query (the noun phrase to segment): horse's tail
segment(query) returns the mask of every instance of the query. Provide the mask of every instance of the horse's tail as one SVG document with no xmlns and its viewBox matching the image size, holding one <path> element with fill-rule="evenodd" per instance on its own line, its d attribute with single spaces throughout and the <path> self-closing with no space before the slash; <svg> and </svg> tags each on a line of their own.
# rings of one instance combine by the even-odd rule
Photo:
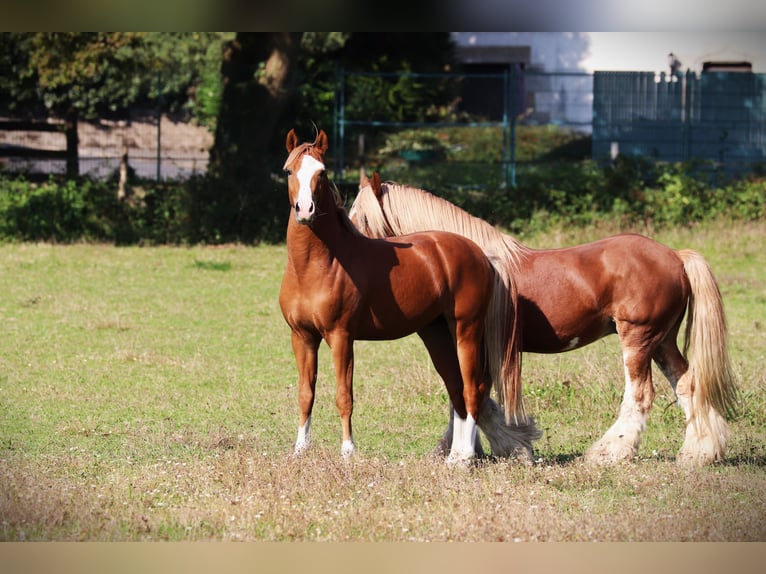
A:
<svg viewBox="0 0 766 574">
<path fill-rule="evenodd" d="M 513 418 L 516 424 L 527 422 L 522 395 L 521 373 L 522 361 L 522 347 L 520 321 L 518 310 L 518 292 L 513 276 L 514 263 L 506 253 L 488 255 L 495 272 L 495 284 L 485 323 L 485 346 L 489 371 L 498 397 L 498 401 L 504 410 L 507 424 Z"/>
<path fill-rule="evenodd" d="M 533 452 L 532 442 L 543 436 L 532 417 L 526 415 L 522 397 L 521 371 L 522 365 L 522 354 L 521 321 L 518 311 L 518 295 L 513 273 L 515 265 L 509 254 L 503 250 L 501 256 L 488 255 L 495 271 L 495 287 L 489 308 L 485 328 L 485 345 L 488 365 L 500 406 L 488 397 L 480 410 L 478 424 L 489 441 L 493 455 L 501 457 L 513 457 L 531 464 Z"/>
<path fill-rule="evenodd" d="M 712 441 L 715 459 L 723 459 L 728 434 L 728 426 L 725 419 L 732 417 L 735 413 L 738 395 L 735 379 L 729 360 L 727 345 L 727 328 L 722 298 L 717 282 L 708 264 L 700 254 L 691 250 L 679 250 L 678 254 L 683 262 L 685 272 L 691 286 L 691 293 L 688 305 L 683 353 L 689 362 L 688 388 L 676 390 L 691 393 L 689 424 L 695 424 L 699 435 L 709 434 Z"/>
</svg>

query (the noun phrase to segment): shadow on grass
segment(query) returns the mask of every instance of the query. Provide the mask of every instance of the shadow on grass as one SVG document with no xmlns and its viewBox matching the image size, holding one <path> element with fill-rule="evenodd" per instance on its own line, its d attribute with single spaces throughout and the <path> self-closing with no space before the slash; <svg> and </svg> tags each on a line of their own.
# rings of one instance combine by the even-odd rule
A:
<svg viewBox="0 0 766 574">
<path fill-rule="evenodd" d="M 766 456 L 762 455 L 754 455 L 750 456 L 744 455 L 739 455 L 737 456 L 727 457 L 724 461 L 720 463 L 722 466 L 731 467 L 752 466 L 761 468 L 766 467 Z"/>
<path fill-rule="evenodd" d="M 560 466 L 564 467 L 584 463 L 583 451 L 563 454 L 535 455 L 534 466 Z M 725 458 L 722 462 L 718 462 L 713 466 L 736 467 L 750 466 L 760 468 L 766 467 L 766 455 L 737 455 Z M 673 455 L 656 454 L 644 457 L 640 456 L 635 458 L 632 462 L 646 462 L 675 463 L 677 458 Z M 478 461 L 480 465 L 513 464 L 523 465 L 524 463 L 510 458 L 496 457 L 490 454 Z"/>
</svg>

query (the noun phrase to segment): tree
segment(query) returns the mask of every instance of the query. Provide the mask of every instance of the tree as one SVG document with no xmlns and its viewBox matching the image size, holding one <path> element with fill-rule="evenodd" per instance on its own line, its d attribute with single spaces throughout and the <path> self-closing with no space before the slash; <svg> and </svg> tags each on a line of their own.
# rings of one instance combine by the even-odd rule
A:
<svg viewBox="0 0 766 574">
<path fill-rule="evenodd" d="M 276 33 L 239 33 L 226 47 L 221 68 L 224 87 L 208 169 L 208 184 L 197 199 L 195 211 L 202 238 L 215 241 L 236 240 L 252 241 L 264 236 L 273 236 L 277 227 L 282 229 L 279 206 L 283 206 L 283 194 L 277 195 L 271 175 L 275 171 L 278 154 L 275 136 L 284 124 L 283 113 L 295 96 L 296 61 L 301 34 L 280 32 Z"/>
<path fill-rule="evenodd" d="M 67 175 L 77 176 L 77 122 L 81 119 L 94 119 L 125 112 L 131 105 L 152 103 L 161 95 L 168 109 L 189 105 L 190 88 L 204 81 L 211 83 L 209 69 L 219 69 L 222 43 L 230 36 L 218 33 L 147 33 L 139 32 L 67 33 L 3 33 L 0 37 L 0 49 L 4 65 L 12 72 L 0 78 L 0 106 L 8 112 L 37 115 L 42 112 L 65 120 L 67 139 Z M 195 108 L 199 115 L 206 119 L 204 109 Z"/>
<path fill-rule="evenodd" d="M 336 64 L 364 71 L 443 71 L 452 61 L 450 34 L 373 34 L 332 32 L 328 33 L 239 33 L 226 49 L 222 69 L 224 88 L 209 169 L 212 179 L 202 200 L 208 210 L 202 227 L 215 238 L 246 240 L 283 238 L 288 211 L 281 182 L 276 178 L 285 156 L 284 136 L 291 127 L 308 137 L 316 127 L 332 126 Z M 361 81 L 349 87 L 350 101 L 364 117 L 409 120 L 426 118 L 427 110 L 442 97 L 438 89 L 429 91 L 413 79 L 401 78 L 393 83 L 381 81 L 372 84 Z"/>
</svg>

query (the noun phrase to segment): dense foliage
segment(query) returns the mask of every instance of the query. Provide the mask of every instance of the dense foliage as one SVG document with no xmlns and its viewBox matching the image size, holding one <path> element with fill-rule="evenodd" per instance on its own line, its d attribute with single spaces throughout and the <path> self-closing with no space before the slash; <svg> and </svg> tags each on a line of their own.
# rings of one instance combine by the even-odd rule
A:
<svg viewBox="0 0 766 574">
<path fill-rule="evenodd" d="M 601 167 L 590 161 L 528 166 L 518 174 L 518 187 L 505 189 L 494 187 L 481 190 L 421 185 L 456 203 L 473 214 L 520 235 L 539 232 L 560 226 L 590 226 L 602 221 L 617 222 L 624 228 L 649 225 L 659 228 L 670 226 L 687 226 L 707 219 L 728 218 L 736 222 L 766 218 L 766 178 L 758 176 L 716 184 L 714 176 L 703 174 L 693 175 L 692 166 L 681 164 L 651 164 L 640 159 L 623 159 L 613 166 Z M 232 206 L 225 203 L 231 196 L 219 192 L 215 178 L 199 177 L 183 182 L 149 182 L 134 188 L 134 198 L 131 202 L 117 201 L 114 183 L 82 179 L 78 181 L 52 178 L 39 184 L 23 178 L 0 175 L 0 239 L 7 241 L 102 241 L 118 243 L 179 244 L 270 241 L 277 242 L 284 240 L 284 222 L 288 209 L 284 204 L 284 183 L 275 181 L 275 209 L 283 212 L 281 218 L 231 221 Z M 425 167 L 412 171 L 413 179 L 424 173 Z"/>
<path fill-rule="evenodd" d="M 160 96 L 166 111 L 188 109 L 202 124 L 214 126 L 221 89 L 220 70 L 223 44 L 234 35 L 230 33 L 101 32 L 87 33 L 6 33 L 0 34 L 0 63 L 4 72 L 0 77 L 0 112 L 17 116 L 47 114 L 62 118 L 70 108 L 76 110 L 80 119 L 94 119 L 127 113 L 131 106 L 142 105 L 154 108 Z"/>
<path fill-rule="evenodd" d="M 452 60 L 450 38 L 448 33 L 410 34 L 332 33 L 239 33 L 225 50 L 222 72 L 224 83 L 214 147 L 211 151 L 209 190 L 203 192 L 216 202 L 220 217 L 228 219 L 225 236 L 246 240 L 283 235 L 286 218 L 284 194 L 271 176 L 280 172 L 284 156 L 284 136 L 293 127 L 302 139 L 313 139 L 318 127 L 324 129 L 337 141 L 333 132 L 336 88 L 343 79 L 342 70 L 397 72 L 410 70 L 435 71 L 449 66 Z M 360 76 L 348 79 L 344 89 L 346 110 L 357 117 L 395 121 L 418 121 L 424 119 L 433 107 L 447 98 L 446 86 L 428 87 L 405 76 L 393 75 L 389 77 Z"/>
</svg>

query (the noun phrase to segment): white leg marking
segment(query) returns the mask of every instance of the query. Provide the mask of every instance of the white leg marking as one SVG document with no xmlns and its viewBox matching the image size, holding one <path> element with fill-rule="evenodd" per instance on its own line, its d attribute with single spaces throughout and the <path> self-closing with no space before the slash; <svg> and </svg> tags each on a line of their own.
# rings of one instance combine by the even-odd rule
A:
<svg viewBox="0 0 766 574">
<path fill-rule="evenodd" d="M 646 416 L 641 410 L 634 397 L 634 383 L 631 379 L 627 366 L 625 367 L 625 389 L 618 419 L 599 441 L 594 444 L 585 455 L 588 461 L 603 464 L 610 464 L 633 458 L 637 454 L 640 440 L 640 436 L 645 428 Z M 626 365 L 631 355 L 625 352 L 623 358 Z"/>
<path fill-rule="evenodd" d="M 341 454 L 343 458 L 347 458 L 353 455 L 355 448 L 353 440 L 353 436 L 350 440 L 344 440 L 342 443 Z"/>
<path fill-rule="evenodd" d="M 303 426 L 299 426 L 297 435 L 297 439 L 295 445 L 294 453 L 297 454 L 304 451 L 309 445 L 310 441 L 310 434 L 311 416 L 309 416 Z"/>
<path fill-rule="evenodd" d="M 451 451 L 447 461 L 449 464 L 464 463 L 472 459 L 476 456 L 474 445 L 476 439 L 478 427 L 470 412 L 464 420 L 455 412 L 454 419 L 453 438 Z"/>
<path fill-rule="evenodd" d="M 703 406 L 696 403 L 697 398 L 691 394 L 692 378 L 693 374 L 691 369 L 679 380 L 676 391 L 678 400 L 686 416 L 685 438 L 682 446 L 677 454 L 676 461 L 681 464 L 688 465 L 698 465 L 709 464 L 722 457 L 729 434 L 728 424 L 722 416 L 708 405 Z M 695 413 L 692 417 L 693 404 Z"/>
<path fill-rule="evenodd" d="M 625 389 L 618 419 L 614 426 L 619 436 L 641 433 L 645 428 L 646 417 L 641 411 L 639 406 L 636 402 L 634 396 L 634 384 L 630 377 L 627 367 L 625 370 Z"/>
<path fill-rule="evenodd" d="M 475 445 L 477 437 L 478 426 L 473 416 L 469 413 L 467 416 L 464 428 L 463 445 L 464 443 L 464 451 L 469 458 L 473 458 L 476 456 Z"/>
<path fill-rule="evenodd" d="M 670 382 L 676 395 L 678 404 L 684 412 L 686 425 L 684 442 L 675 459 L 679 464 L 690 465 L 707 464 L 713 462 L 719 455 L 710 432 L 718 433 L 718 436 L 725 437 L 729 434 L 725 419 L 712 409 L 708 409 L 706 413 L 698 413 L 699 417 L 705 416 L 708 420 L 708 425 L 698 419 L 692 420 L 692 414 L 691 379 L 693 374 L 690 366 L 678 380 L 673 373 L 663 369 L 663 372 Z"/>
<path fill-rule="evenodd" d="M 579 337 L 574 337 L 574 338 L 570 340 L 570 341 L 565 349 L 566 350 L 571 350 L 576 348 L 579 343 Z"/>
</svg>

